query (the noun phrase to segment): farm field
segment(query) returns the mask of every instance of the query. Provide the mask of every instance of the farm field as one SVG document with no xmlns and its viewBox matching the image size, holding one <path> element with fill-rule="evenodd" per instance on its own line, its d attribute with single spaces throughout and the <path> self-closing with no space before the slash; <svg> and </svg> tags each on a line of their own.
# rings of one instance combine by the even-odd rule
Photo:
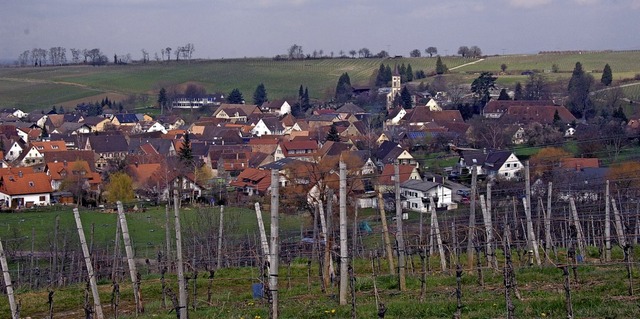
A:
<svg viewBox="0 0 640 319">
<path fill-rule="evenodd" d="M 353 85 L 367 85 L 372 81 L 372 76 L 381 63 L 389 65 L 411 64 L 413 71 L 424 70 L 427 74 L 435 69 L 436 58 L 355 59 L 346 58 L 285 61 L 261 59 L 204 60 L 122 65 L 110 65 L 97 67 L 80 65 L 53 67 L 10 67 L 0 68 L 0 107 L 19 107 L 28 110 L 48 108 L 55 104 L 69 106 L 70 102 L 77 103 L 85 98 L 87 103 L 103 99 L 108 93 L 112 96 L 150 96 L 138 100 L 139 107 L 155 104 L 155 96 L 160 88 L 195 82 L 204 86 L 209 93 L 220 92 L 225 94 L 236 88 L 240 89 L 246 100 L 250 101 L 256 86 L 260 83 L 265 84 L 269 98 L 274 99 L 296 96 L 300 85 L 308 87 L 311 99 L 331 99 L 337 80 L 341 74 L 347 72 Z M 487 71 L 498 74 L 502 63 L 508 64 L 507 75 L 499 76 L 498 83 L 502 85 L 512 85 L 517 81 L 524 82 L 526 77 L 519 74 L 524 70 L 550 70 L 552 64 L 557 64 L 561 72 L 546 74 L 552 80 L 569 78 L 575 62 L 581 61 L 586 71 L 600 72 L 607 62 L 613 69 L 614 80 L 633 77 L 640 72 L 640 51 L 608 52 L 577 54 L 546 54 L 491 56 L 479 61 L 452 56 L 443 57 L 443 62 L 453 71 L 447 76 L 449 83 L 470 83 L 478 72 Z M 431 82 L 427 79 L 417 81 Z"/>
</svg>

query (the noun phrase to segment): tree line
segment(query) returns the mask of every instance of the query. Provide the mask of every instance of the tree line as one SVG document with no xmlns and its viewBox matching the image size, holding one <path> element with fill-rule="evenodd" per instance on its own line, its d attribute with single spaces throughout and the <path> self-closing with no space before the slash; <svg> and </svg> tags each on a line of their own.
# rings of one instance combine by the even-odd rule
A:
<svg viewBox="0 0 640 319">
<path fill-rule="evenodd" d="M 17 57 L 17 64 L 21 66 L 40 66 L 47 65 L 54 66 L 58 65 L 77 64 L 102 65 L 109 63 L 109 58 L 99 48 L 87 49 L 70 48 L 68 51 L 65 47 L 56 46 L 49 49 L 39 48 L 34 48 L 30 50 L 25 50 Z M 188 43 L 182 46 L 178 46 L 173 49 L 170 47 L 160 49 L 161 56 L 157 52 L 153 55 L 157 62 L 164 61 L 171 61 L 172 53 L 176 61 L 183 60 L 191 60 L 195 51 L 195 47 L 193 43 Z M 113 57 L 113 64 L 126 64 L 133 61 L 132 57 L 130 53 L 120 54 L 115 53 Z M 145 49 L 141 49 L 142 57 L 142 63 L 150 62 L 150 53 Z M 69 52 L 70 56 L 66 53 Z"/>
</svg>

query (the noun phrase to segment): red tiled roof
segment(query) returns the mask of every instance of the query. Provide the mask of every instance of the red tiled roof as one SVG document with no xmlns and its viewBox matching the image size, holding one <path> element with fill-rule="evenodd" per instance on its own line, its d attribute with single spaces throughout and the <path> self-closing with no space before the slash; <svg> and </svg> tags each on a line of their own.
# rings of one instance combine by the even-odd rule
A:
<svg viewBox="0 0 640 319">
<path fill-rule="evenodd" d="M 379 178 L 379 183 L 382 185 L 393 185 L 395 181 L 391 178 L 395 176 L 395 169 L 393 164 L 386 164 L 384 167 L 382 172 Z M 411 174 L 415 168 L 415 166 L 409 165 L 399 165 L 400 183 L 406 182 L 410 178 Z"/>
<path fill-rule="evenodd" d="M 0 177 L 0 192 L 10 195 L 39 194 L 52 192 L 52 189 L 49 176 L 46 173 L 40 172 L 38 173 L 28 173 L 4 175 Z"/>
<path fill-rule="evenodd" d="M 236 180 L 230 183 L 231 186 L 242 188 L 249 187 L 256 189 L 258 192 L 262 193 L 266 192 L 270 185 L 271 181 L 270 171 L 260 169 L 252 168 L 247 168 L 241 172 L 236 179 Z"/>
<path fill-rule="evenodd" d="M 561 158 L 561 164 L 563 168 L 579 170 L 585 168 L 599 168 L 599 158 Z"/>
</svg>

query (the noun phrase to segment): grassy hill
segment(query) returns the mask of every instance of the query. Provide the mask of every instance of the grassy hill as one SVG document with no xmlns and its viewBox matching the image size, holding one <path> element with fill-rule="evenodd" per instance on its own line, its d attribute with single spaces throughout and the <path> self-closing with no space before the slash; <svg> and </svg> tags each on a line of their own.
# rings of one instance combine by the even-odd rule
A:
<svg viewBox="0 0 640 319">
<path fill-rule="evenodd" d="M 47 108 L 53 105 L 72 107 L 82 101 L 96 101 L 108 96 L 118 101 L 132 95 L 137 106 L 154 105 L 156 92 L 162 87 L 169 87 L 189 82 L 199 82 L 210 92 L 228 93 L 234 88 L 239 88 L 249 102 L 256 86 L 264 82 L 270 99 L 296 96 L 300 84 L 308 88 L 312 99 L 329 99 L 332 95 L 339 76 L 346 71 L 350 76 L 353 85 L 367 85 L 380 64 L 411 64 L 413 71 L 423 70 L 427 73 L 435 69 L 435 58 L 347 59 L 331 59 L 281 61 L 259 59 L 205 60 L 122 65 L 112 65 L 96 67 L 82 65 L 51 67 L 0 68 L 0 107 L 18 107 L 28 110 Z M 476 73 L 484 71 L 498 73 L 502 63 L 507 65 L 507 75 L 500 76 L 499 83 L 507 85 L 527 79 L 519 73 L 525 70 L 550 70 L 553 64 L 558 65 L 560 73 L 548 73 L 551 80 L 568 78 L 576 62 L 581 61 L 585 70 L 599 72 L 607 62 L 612 66 L 615 80 L 632 78 L 640 72 L 640 65 L 634 62 L 640 60 L 640 51 L 608 52 L 577 54 L 512 55 L 489 57 L 472 64 L 476 60 L 457 57 L 446 57 L 442 60 L 452 71 L 448 76 L 452 82 L 470 83 Z M 626 90 L 632 93 L 639 91 L 631 88 Z M 600 75 L 594 74 L 597 80 Z"/>
</svg>

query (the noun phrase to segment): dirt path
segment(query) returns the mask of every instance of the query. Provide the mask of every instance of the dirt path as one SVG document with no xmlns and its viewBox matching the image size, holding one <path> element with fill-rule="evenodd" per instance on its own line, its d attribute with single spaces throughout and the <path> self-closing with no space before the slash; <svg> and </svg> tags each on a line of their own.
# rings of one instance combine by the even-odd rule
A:
<svg viewBox="0 0 640 319">
<path fill-rule="evenodd" d="M 454 67 L 453 67 L 448 70 L 453 70 L 467 66 L 475 64 L 485 60 L 486 59 L 482 58 L 481 59 L 467 63 Z"/>
</svg>

